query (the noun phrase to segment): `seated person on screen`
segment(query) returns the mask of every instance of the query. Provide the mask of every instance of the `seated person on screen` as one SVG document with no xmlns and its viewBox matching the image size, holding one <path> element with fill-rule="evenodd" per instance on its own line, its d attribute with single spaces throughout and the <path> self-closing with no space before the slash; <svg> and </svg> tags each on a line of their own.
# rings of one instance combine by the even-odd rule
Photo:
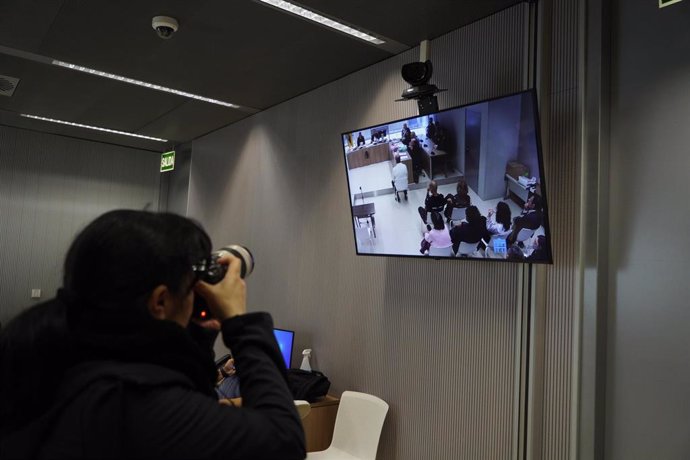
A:
<svg viewBox="0 0 690 460">
<path fill-rule="evenodd" d="M 436 248 L 449 248 L 452 244 L 448 228 L 445 225 L 442 217 L 439 212 L 432 212 L 431 217 L 433 228 L 424 234 L 424 237 L 421 243 L 420 253 L 425 254 L 431 247 Z"/>
<path fill-rule="evenodd" d="M 357 147 L 365 145 L 365 139 L 361 132 L 360 132 L 357 138 Z"/>
<path fill-rule="evenodd" d="M 409 146 L 409 144 L 412 139 L 412 133 L 410 129 L 407 125 L 408 124 L 404 123 L 402 128 L 401 135 L 401 141 L 405 146 Z"/>
<path fill-rule="evenodd" d="M 510 229 L 511 223 L 511 212 L 509 207 L 505 202 L 501 201 L 497 205 L 495 213 L 493 209 L 489 209 L 486 224 L 488 231 L 493 234 L 505 233 Z"/>
<path fill-rule="evenodd" d="M 512 232 L 509 236 L 507 240 L 510 245 L 516 242 L 518 234 L 523 228 L 534 230 L 538 229 L 543 224 L 542 204 L 540 195 L 535 194 L 530 194 L 527 201 L 524 206 L 522 214 L 514 219 Z"/>
<path fill-rule="evenodd" d="M 448 194 L 445 198 L 447 203 L 444 214 L 449 223 L 454 208 L 467 208 L 471 203 L 468 186 L 465 180 L 461 178 L 458 183 L 456 189 L 456 195 Z"/>
<path fill-rule="evenodd" d="M 427 126 L 426 133 L 426 137 L 431 140 L 435 142 L 437 127 L 432 117 L 429 117 L 429 123 Z"/>
<path fill-rule="evenodd" d="M 395 195 L 395 200 L 400 202 L 400 198 L 397 192 L 404 192 L 404 197 L 407 202 L 408 198 L 408 173 L 407 166 L 401 162 L 400 156 L 396 155 L 395 159 L 396 163 L 392 170 L 392 183 Z"/>
<path fill-rule="evenodd" d="M 446 204 L 446 200 L 438 191 L 437 183 L 432 180 L 427 187 L 427 193 L 424 207 L 419 207 L 418 211 L 421 218 L 425 224 L 427 221 L 427 214 L 430 212 L 442 212 Z"/>
<path fill-rule="evenodd" d="M 533 249 L 531 253 L 526 259 L 530 261 L 547 260 L 548 258 L 546 236 L 544 235 L 539 235 L 536 239 L 532 249 Z"/>
<path fill-rule="evenodd" d="M 466 211 L 466 221 L 457 226 L 453 227 L 450 231 L 451 241 L 452 239 L 453 252 L 457 253 L 459 246 L 461 242 L 472 243 L 478 243 L 483 239 L 488 240 L 491 236 L 486 227 L 486 218 L 482 216 L 476 206 L 469 206 Z"/>
<path fill-rule="evenodd" d="M 434 142 L 439 149 L 444 149 L 446 145 L 446 133 L 444 129 L 437 122 L 435 125 L 436 130 L 435 135 L 433 139 Z"/>
<path fill-rule="evenodd" d="M 415 183 L 419 183 L 419 177 L 421 174 L 423 166 L 423 159 L 426 154 L 419 142 L 419 140 L 413 131 L 411 141 L 410 141 L 408 150 L 412 160 L 413 168 L 413 175 Z"/>
<path fill-rule="evenodd" d="M 520 261 L 524 261 L 525 257 L 523 252 L 521 248 L 516 245 L 513 245 L 508 248 L 507 253 L 506 259 L 509 260 Z"/>
</svg>

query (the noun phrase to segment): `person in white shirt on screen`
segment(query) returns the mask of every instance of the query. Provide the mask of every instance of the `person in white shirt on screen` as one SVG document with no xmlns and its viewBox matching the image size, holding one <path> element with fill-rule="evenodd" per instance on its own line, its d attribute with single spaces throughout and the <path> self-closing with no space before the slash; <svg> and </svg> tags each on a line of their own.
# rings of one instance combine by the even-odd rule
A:
<svg viewBox="0 0 690 460">
<path fill-rule="evenodd" d="M 505 202 L 501 201 L 497 205 L 495 213 L 493 209 L 489 209 L 486 224 L 487 230 L 493 234 L 503 233 L 508 231 L 511 226 L 511 212 L 509 207 Z"/>
<path fill-rule="evenodd" d="M 394 190 L 395 196 L 396 201 L 400 202 L 400 198 L 397 192 L 404 192 L 404 197 L 407 202 L 408 198 L 408 173 L 407 166 L 401 162 L 400 156 L 395 156 L 396 164 L 392 170 L 392 182 Z"/>
</svg>

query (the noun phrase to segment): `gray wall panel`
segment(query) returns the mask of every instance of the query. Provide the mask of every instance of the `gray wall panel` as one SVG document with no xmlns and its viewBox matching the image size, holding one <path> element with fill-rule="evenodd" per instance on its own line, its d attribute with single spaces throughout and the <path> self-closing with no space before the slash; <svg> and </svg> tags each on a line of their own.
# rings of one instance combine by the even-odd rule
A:
<svg viewBox="0 0 690 460">
<path fill-rule="evenodd" d="M 678 460 L 690 458 L 690 369 L 687 362 L 690 354 L 690 302 L 690 246 L 687 241 L 690 230 L 690 215 L 688 209 L 690 157 L 688 153 L 690 109 L 690 2 L 686 1 L 661 9 L 656 2 L 615 0 L 613 4 L 611 90 L 610 199 L 610 253 L 605 455 L 610 460 L 631 460 L 653 458 Z"/>
<path fill-rule="evenodd" d="M 394 102 L 406 87 L 398 72 L 402 64 L 418 60 L 416 49 L 394 57 L 197 140 L 193 145 L 189 214 L 205 224 L 216 243 L 236 242 L 248 244 L 256 254 L 257 267 L 249 282 L 249 308 L 271 310 L 277 325 L 297 331 L 296 352 L 310 346 L 314 351 L 313 366 L 328 374 L 336 394 L 348 389 L 376 394 L 391 404 L 379 451 L 380 459 L 511 459 L 515 434 L 518 309 L 518 267 L 511 265 L 355 256 L 340 132 L 416 114 L 415 102 Z M 431 53 L 437 72 L 433 80 L 439 87 L 453 89 L 439 96 L 441 108 L 522 90 L 525 9 L 522 4 L 431 42 Z M 301 358 L 295 355 L 293 365 L 298 366 Z"/>
<path fill-rule="evenodd" d="M 540 445 L 535 451 L 538 457 L 545 460 L 573 458 L 573 446 L 576 441 L 573 432 L 578 408 L 572 402 L 577 400 L 577 389 L 573 385 L 573 368 L 579 364 L 575 361 L 574 335 L 579 319 L 576 301 L 579 278 L 579 213 L 580 193 L 579 98 L 579 49 L 580 0 L 553 0 L 548 7 L 541 10 L 547 12 L 549 24 L 546 40 L 550 40 L 549 55 L 545 61 L 550 67 L 548 81 L 542 83 L 542 87 L 548 88 L 547 107 L 542 106 L 542 129 L 545 134 L 544 161 L 554 264 L 546 269 L 543 282 L 545 301 L 543 322 L 544 326 L 542 376 L 541 413 L 534 415 L 541 425 Z"/>
<path fill-rule="evenodd" d="M 99 214 L 114 208 L 143 208 L 149 203 L 152 210 L 157 209 L 159 189 L 159 156 L 151 152 L 0 126 L 0 321 L 5 322 L 21 310 L 37 301 L 30 299 L 31 288 L 42 288 L 44 300 L 53 295 L 61 283 L 62 265 L 67 247 L 78 230 Z"/>
</svg>

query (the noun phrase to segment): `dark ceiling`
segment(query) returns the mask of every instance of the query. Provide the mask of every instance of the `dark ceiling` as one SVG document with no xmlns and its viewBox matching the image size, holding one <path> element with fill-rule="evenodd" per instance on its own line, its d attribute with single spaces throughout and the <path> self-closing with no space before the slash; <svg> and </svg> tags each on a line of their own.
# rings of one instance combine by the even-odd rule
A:
<svg viewBox="0 0 690 460">
<path fill-rule="evenodd" d="M 263 5 L 253 0 L 0 0 L 0 75 L 21 78 L 13 97 L 0 96 L 0 124 L 160 151 L 177 143 L 185 142 L 315 88 L 419 44 L 422 40 L 434 38 L 520 2 L 516 0 L 301 0 L 300 4 L 389 40 L 388 45 L 377 47 Z M 50 65 L 50 59 L 56 59 L 241 105 L 242 110 L 228 108 L 69 70 Z M 169 139 L 167 144 L 59 125 L 19 117 L 20 112 Z M 157 14 L 178 18 L 180 29 L 171 40 L 160 40 L 151 27 L 151 18 Z"/>
</svg>

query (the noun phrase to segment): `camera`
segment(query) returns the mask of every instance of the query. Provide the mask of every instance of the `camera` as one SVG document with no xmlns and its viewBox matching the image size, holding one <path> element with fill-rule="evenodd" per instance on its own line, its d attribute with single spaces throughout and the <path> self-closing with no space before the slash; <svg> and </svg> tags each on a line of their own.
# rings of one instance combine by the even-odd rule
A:
<svg viewBox="0 0 690 460">
<path fill-rule="evenodd" d="M 427 115 L 438 111 L 438 103 L 435 94 L 446 90 L 437 88 L 435 84 L 430 84 L 429 81 L 433 73 L 433 67 L 431 61 L 428 60 L 424 62 L 414 62 L 403 65 L 401 72 L 403 79 L 412 86 L 402 92 L 401 98 L 395 101 L 417 100 L 419 112 L 420 115 Z"/>
<path fill-rule="evenodd" d="M 251 274 L 254 268 L 254 257 L 249 249 L 240 245 L 228 245 L 213 252 L 210 257 L 201 261 L 193 266 L 192 269 L 198 276 L 198 280 L 213 284 L 217 284 L 224 278 L 227 271 L 227 266 L 218 262 L 221 257 L 227 254 L 232 255 L 240 259 L 241 263 L 240 272 L 240 277 L 244 279 Z M 194 304 L 193 317 L 199 319 L 209 319 L 211 316 L 205 298 L 196 295 Z"/>
<path fill-rule="evenodd" d="M 178 29 L 179 25 L 178 21 L 174 18 L 166 16 L 157 16 L 152 19 L 152 28 L 156 30 L 156 32 L 160 38 L 165 39 L 170 39 L 173 35 Z"/>
</svg>

